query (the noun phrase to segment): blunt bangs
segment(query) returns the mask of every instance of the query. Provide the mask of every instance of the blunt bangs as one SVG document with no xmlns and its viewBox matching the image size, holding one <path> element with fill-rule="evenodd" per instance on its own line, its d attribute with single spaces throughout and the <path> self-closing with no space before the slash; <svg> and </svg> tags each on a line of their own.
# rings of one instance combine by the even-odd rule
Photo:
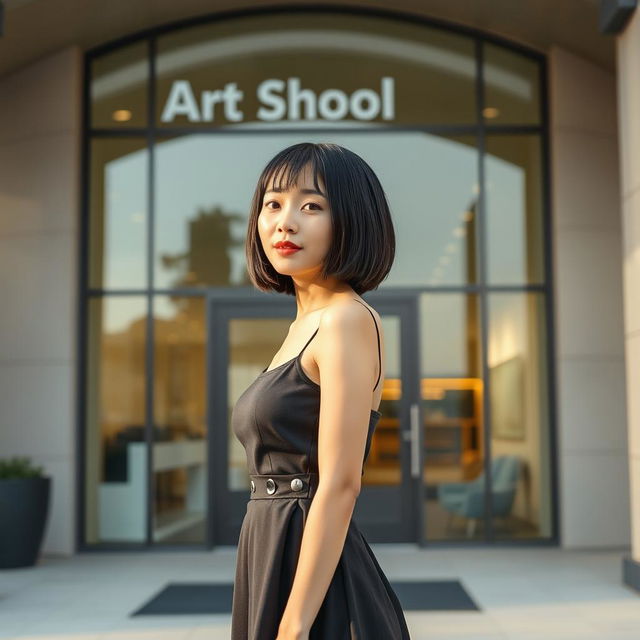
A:
<svg viewBox="0 0 640 640">
<path fill-rule="evenodd" d="M 295 295 L 295 287 L 291 277 L 277 272 L 271 264 L 262 247 L 257 224 L 265 192 L 270 188 L 289 189 L 296 184 L 301 173 L 307 165 L 311 169 L 315 188 L 322 192 L 319 181 L 324 182 L 324 192 L 330 205 L 332 221 L 332 241 L 321 272 L 323 278 L 334 277 L 350 285 L 358 295 L 377 288 L 389 273 L 395 256 L 395 234 L 387 199 L 379 180 L 368 164 L 357 154 L 336 144 L 304 142 L 287 147 L 271 159 L 260 175 L 252 199 L 245 246 L 248 276 L 256 288 L 266 291 L 270 290 Z"/>
<path fill-rule="evenodd" d="M 259 179 L 257 188 L 259 197 L 263 198 L 266 191 L 270 188 L 283 189 L 287 190 L 297 184 L 300 175 L 307 165 L 311 165 L 315 189 L 321 190 L 319 185 L 318 176 L 324 181 L 324 173 L 320 167 L 320 159 L 309 148 L 297 149 L 290 147 L 273 158 L 271 162 L 266 166 Z"/>
</svg>

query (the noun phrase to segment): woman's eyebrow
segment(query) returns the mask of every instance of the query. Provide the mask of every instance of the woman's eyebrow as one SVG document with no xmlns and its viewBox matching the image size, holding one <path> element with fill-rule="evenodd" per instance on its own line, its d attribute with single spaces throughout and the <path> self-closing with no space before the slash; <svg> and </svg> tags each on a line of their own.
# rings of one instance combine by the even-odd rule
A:
<svg viewBox="0 0 640 640">
<path fill-rule="evenodd" d="M 319 191 L 312 189 L 302 188 L 304 189 L 300 189 L 301 193 L 308 194 L 312 194 L 319 195 L 326 198 L 325 194 Z M 286 192 L 286 189 L 278 188 L 273 188 L 266 191 L 265 194 L 270 193 L 279 193 Z"/>
</svg>

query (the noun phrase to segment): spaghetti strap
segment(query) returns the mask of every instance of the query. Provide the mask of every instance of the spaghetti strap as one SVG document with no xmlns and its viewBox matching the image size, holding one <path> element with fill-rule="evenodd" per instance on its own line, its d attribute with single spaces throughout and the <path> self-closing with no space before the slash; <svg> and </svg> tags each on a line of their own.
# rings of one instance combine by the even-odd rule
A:
<svg viewBox="0 0 640 640">
<path fill-rule="evenodd" d="M 379 370 L 378 377 L 374 386 L 373 391 L 377 387 L 381 374 L 381 362 L 380 343 L 380 339 L 378 327 L 376 322 L 375 317 L 369 308 L 363 303 L 359 300 L 354 298 L 353 300 L 357 301 L 361 304 L 368 310 L 371 315 L 373 319 L 376 330 L 378 347 L 379 365 Z"/>
<path fill-rule="evenodd" d="M 381 360 L 380 339 L 378 327 L 375 317 L 369 308 L 365 305 L 361 301 L 354 298 L 354 300 L 361 303 L 369 312 L 373 318 L 374 324 L 376 330 L 378 351 L 379 367 L 378 377 L 374 386 L 373 389 L 374 391 L 378 385 L 381 375 Z M 295 359 L 300 359 L 304 351 L 309 344 L 318 332 L 319 328 L 318 326 L 301 350 Z"/>
<path fill-rule="evenodd" d="M 306 348 L 317 333 L 319 329 L 319 326 L 313 333 L 307 342 L 299 353 L 297 357 L 299 359 Z"/>
</svg>

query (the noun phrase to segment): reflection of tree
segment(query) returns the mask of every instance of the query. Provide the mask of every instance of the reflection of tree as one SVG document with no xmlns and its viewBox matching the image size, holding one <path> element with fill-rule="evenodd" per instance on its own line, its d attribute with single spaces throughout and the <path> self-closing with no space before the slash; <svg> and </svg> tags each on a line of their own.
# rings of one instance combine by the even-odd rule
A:
<svg viewBox="0 0 640 640">
<path fill-rule="evenodd" d="M 181 421 L 204 430 L 205 386 L 202 382 L 204 374 L 204 347 L 206 343 L 205 310 L 203 295 L 187 295 L 177 292 L 168 295 L 165 302 L 172 310 L 168 316 L 155 318 L 156 370 L 155 374 L 157 388 L 156 419 L 159 423 L 175 425 Z M 244 245 L 245 237 L 237 240 L 231 234 L 232 224 L 246 222 L 246 216 L 235 213 L 225 213 L 222 207 L 216 206 L 208 210 L 199 208 L 195 217 L 188 220 L 189 230 L 188 248 L 184 253 L 170 254 L 161 254 L 160 258 L 163 268 L 176 274 L 168 286 L 178 289 L 187 287 L 218 286 L 222 287 L 237 286 L 237 282 L 231 282 L 231 250 Z M 245 267 L 240 286 L 251 284 Z"/>
<path fill-rule="evenodd" d="M 169 428 L 173 440 L 186 434 L 199 434 L 203 437 L 206 430 L 205 346 L 206 342 L 205 305 L 203 296 L 171 296 L 170 301 L 174 309 L 169 315 L 157 316 L 154 320 L 154 386 L 155 390 L 154 413 L 155 423 Z"/>
<path fill-rule="evenodd" d="M 187 251 L 179 254 L 163 254 L 159 257 L 165 270 L 175 270 L 179 273 L 171 285 L 176 288 L 206 284 L 210 286 L 230 286 L 231 261 L 229 250 L 244 244 L 244 238 L 237 240 L 231 236 L 231 225 L 235 222 L 246 222 L 246 216 L 233 213 L 225 213 L 221 207 L 215 206 L 212 210 L 199 209 L 197 216 L 189 221 L 189 238 Z"/>
</svg>

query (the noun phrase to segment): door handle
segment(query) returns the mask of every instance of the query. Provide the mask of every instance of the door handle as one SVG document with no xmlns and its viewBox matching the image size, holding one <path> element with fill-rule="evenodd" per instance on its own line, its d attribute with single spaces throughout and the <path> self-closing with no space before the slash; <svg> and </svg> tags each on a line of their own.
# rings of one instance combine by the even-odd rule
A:
<svg viewBox="0 0 640 640">
<path fill-rule="evenodd" d="M 411 475 L 414 479 L 420 477 L 420 473 L 419 428 L 419 405 L 416 403 L 412 403 L 410 407 L 410 427 L 409 431 L 404 430 L 404 440 L 410 442 Z"/>
</svg>

